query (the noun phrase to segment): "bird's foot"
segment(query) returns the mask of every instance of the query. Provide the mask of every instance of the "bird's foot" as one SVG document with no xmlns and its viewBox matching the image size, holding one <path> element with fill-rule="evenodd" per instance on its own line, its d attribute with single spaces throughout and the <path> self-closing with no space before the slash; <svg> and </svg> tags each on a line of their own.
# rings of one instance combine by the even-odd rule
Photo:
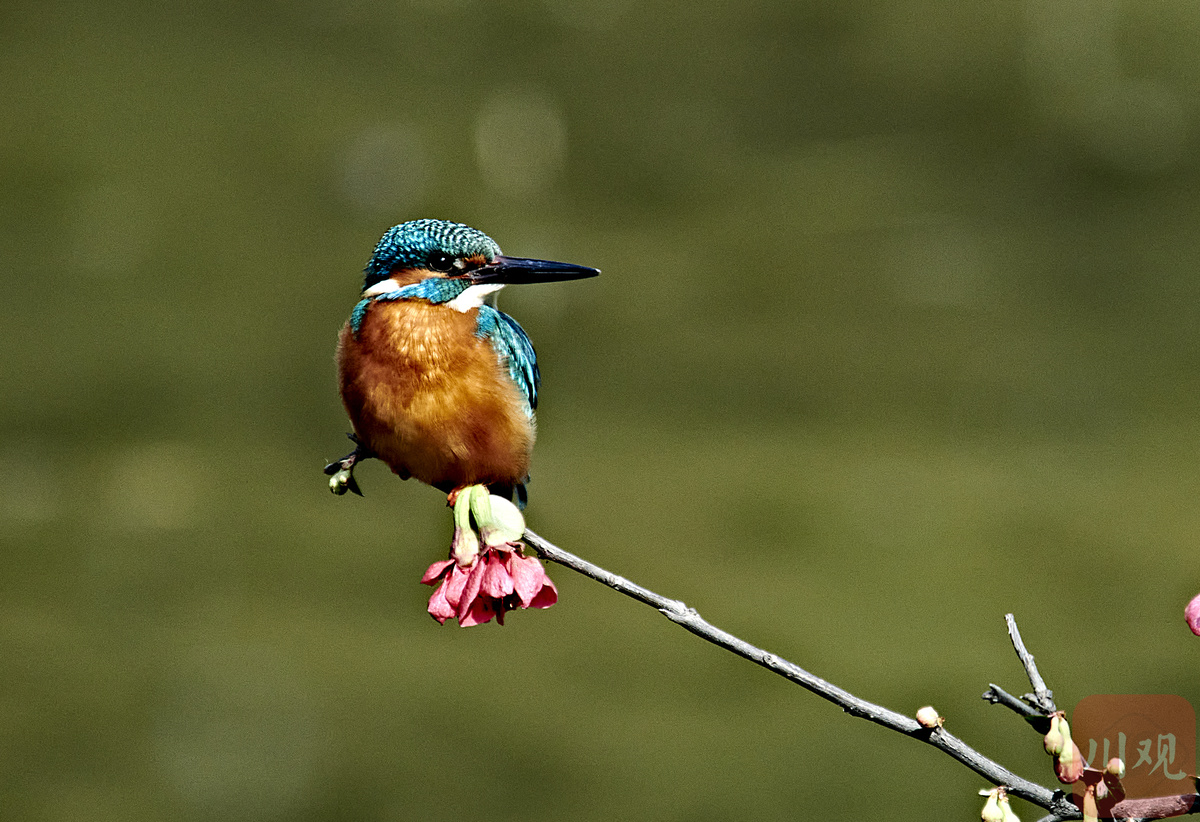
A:
<svg viewBox="0 0 1200 822">
<path fill-rule="evenodd" d="M 356 445 L 354 451 L 344 457 L 325 466 L 324 473 L 330 476 L 329 486 L 331 491 L 336 495 L 343 495 L 349 491 L 359 496 L 363 495 L 353 475 L 353 471 L 358 462 L 375 456 L 370 450 L 363 445 L 353 433 L 347 435 Z"/>
</svg>

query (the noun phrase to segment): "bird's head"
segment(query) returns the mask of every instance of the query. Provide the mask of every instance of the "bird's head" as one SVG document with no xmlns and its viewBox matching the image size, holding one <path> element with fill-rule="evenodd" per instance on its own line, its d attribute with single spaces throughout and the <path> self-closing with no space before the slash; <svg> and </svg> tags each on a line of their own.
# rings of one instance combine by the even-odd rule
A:
<svg viewBox="0 0 1200 822">
<path fill-rule="evenodd" d="M 385 294 L 407 286 L 422 284 L 420 296 L 436 303 L 450 303 L 461 310 L 480 305 L 485 297 L 509 284 L 559 281 L 585 278 L 600 274 L 597 269 L 566 263 L 503 256 L 496 242 L 482 232 L 465 225 L 443 220 L 421 219 L 403 223 L 388 230 L 379 241 L 364 272 L 363 297 L 370 297 Z"/>
</svg>

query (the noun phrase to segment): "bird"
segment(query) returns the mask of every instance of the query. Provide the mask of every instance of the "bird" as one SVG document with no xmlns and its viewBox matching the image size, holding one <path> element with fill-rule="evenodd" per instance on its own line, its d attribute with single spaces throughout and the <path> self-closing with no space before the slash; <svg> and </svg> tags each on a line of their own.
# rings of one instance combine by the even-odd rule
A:
<svg viewBox="0 0 1200 822">
<path fill-rule="evenodd" d="M 353 429 L 354 451 L 324 468 L 335 494 L 362 493 L 352 473 L 362 459 L 378 458 L 402 479 L 414 478 L 447 494 L 452 505 L 459 490 L 476 484 L 525 508 L 541 375 L 533 346 L 518 321 L 494 307 L 495 294 L 506 285 L 575 280 L 598 276 L 597 268 L 553 261 L 504 256 L 493 238 L 468 225 L 439 219 L 416 219 L 396 225 L 381 236 L 365 269 L 361 296 L 339 334 L 336 357 L 340 395 Z"/>
</svg>

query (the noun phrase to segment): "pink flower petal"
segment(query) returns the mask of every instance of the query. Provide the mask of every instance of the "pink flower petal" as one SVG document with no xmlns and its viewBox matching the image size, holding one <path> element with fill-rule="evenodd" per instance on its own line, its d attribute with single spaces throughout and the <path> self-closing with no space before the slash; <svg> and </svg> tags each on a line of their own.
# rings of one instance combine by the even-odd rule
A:
<svg viewBox="0 0 1200 822">
<path fill-rule="evenodd" d="M 422 584 L 432 585 L 455 560 L 450 559 L 445 560 L 433 563 L 427 570 L 421 579 Z"/>
<path fill-rule="evenodd" d="M 514 591 L 514 585 L 513 580 L 500 557 L 488 552 L 487 566 L 483 574 L 481 590 L 485 595 L 497 599 L 501 599 Z"/>
<path fill-rule="evenodd" d="M 545 577 L 545 584 L 531 602 L 528 607 L 545 609 L 553 605 L 558 601 L 557 591 L 552 581 L 547 577 Z"/>
<path fill-rule="evenodd" d="M 541 564 L 535 557 L 524 557 L 514 552 L 510 555 L 509 566 L 514 585 L 514 589 L 521 601 L 521 607 L 528 607 L 544 586 L 549 581 Z"/>
<path fill-rule="evenodd" d="M 428 606 L 428 611 L 433 618 L 443 625 L 447 619 L 455 616 L 455 610 L 449 603 L 446 598 L 446 589 L 449 585 L 445 582 L 437 588 L 430 598 Z"/>
<path fill-rule="evenodd" d="M 489 622 L 496 614 L 493 600 L 481 597 L 476 599 L 466 613 L 459 616 L 459 627 L 469 627 Z"/>
<path fill-rule="evenodd" d="M 468 578 L 468 573 L 456 564 L 453 564 L 444 582 L 445 598 L 450 605 L 457 613 Z"/>
<path fill-rule="evenodd" d="M 1189 627 L 1194 634 L 1200 636 L 1200 593 L 1188 603 L 1185 609 L 1185 618 Z"/>
<path fill-rule="evenodd" d="M 463 619 L 468 613 L 479 594 L 486 563 L 481 557 L 475 562 L 466 578 L 466 582 L 457 605 L 457 614 L 461 625 Z"/>
</svg>

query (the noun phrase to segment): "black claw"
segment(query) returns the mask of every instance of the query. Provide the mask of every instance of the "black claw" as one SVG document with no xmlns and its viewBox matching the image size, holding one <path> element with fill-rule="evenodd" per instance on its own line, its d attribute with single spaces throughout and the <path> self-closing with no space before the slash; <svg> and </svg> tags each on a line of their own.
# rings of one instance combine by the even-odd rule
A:
<svg viewBox="0 0 1200 822">
<path fill-rule="evenodd" d="M 346 435 L 348 439 L 352 441 L 357 446 L 356 451 L 360 452 L 363 456 L 363 458 L 373 457 L 374 455 L 361 441 L 354 432 L 348 432 Z"/>
</svg>

